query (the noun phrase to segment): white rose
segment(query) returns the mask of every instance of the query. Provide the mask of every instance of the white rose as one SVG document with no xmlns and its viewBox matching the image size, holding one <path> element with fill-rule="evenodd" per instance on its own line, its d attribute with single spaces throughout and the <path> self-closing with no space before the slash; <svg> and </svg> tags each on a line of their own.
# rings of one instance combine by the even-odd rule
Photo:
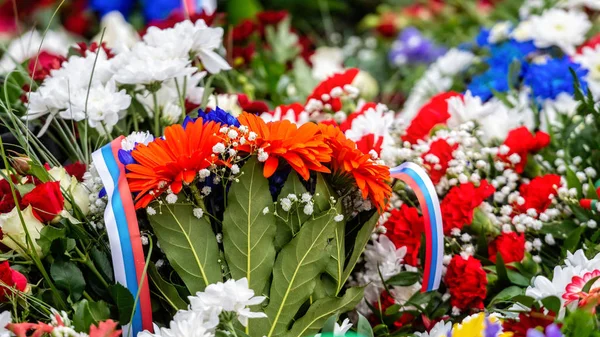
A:
<svg viewBox="0 0 600 337">
<path fill-rule="evenodd" d="M 90 205 L 89 196 L 89 192 L 85 186 L 78 182 L 76 178 L 69 175 L 63 167 L 55 167 L 47 171 L 53 179 L 60 182 L 61 189 L 64 195 L 66 192 L 65 199 L 65 209 L 69 210 L 73 209 L 69 200 L 73 200 L 84 215 L 88 214 Z"/>
<path fill-rule="evenodd" d="M 0 242 L 12 249 L 24 255 L 25 255 L 23 248 L 28 246 L 25 229 L 19 215 L 16 206 L 10 213 L 0 214 L 0 227 L 2 230 L 3 238 Z M 37 242 L 40 237 L 40 233 L 44 225 L 33 214 L 31 205 L 21 211 L 23 220 L 35 248 L 39 255 L 41 253 L 41 249 Z"/>
</svg>

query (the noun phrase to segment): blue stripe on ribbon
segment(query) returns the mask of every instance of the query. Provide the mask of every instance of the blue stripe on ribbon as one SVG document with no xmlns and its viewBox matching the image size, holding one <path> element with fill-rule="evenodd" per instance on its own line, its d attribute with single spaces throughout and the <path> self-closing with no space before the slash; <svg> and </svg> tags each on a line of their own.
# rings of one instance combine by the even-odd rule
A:
<svg viewBox="0 0 600 337">
<path fill-rule="evenodd" d="M 400 170 L 406 174 L 410 176 L 416 183 L 419 187 L 424 196 L 427 205 L 429 221 L 430 226 L 432 226 L 431 230 L 432 236 L 432 259 L 430 267 L 428 284 L 427 291 L 431 291 L 434 290 L 434 287 L 436 275 L 436 267 L 438 264 L 437 260 L 439 252 L 440 247 L 438 245 L 438 232 L 436 227 L 436 223 L 434 207 L 433 201 L 426 184 L 420 176 L 416 172 L 409 168 L 404 168 Z"/>
<path fill-rule="evenodd" d="M 134 297 L 138 294 L 138 282 L 137 278 L 128 226 L 120 193 L 118 184 L 120 175 L 120 170 L 114 156 L 110 143 L 101 149 L 104 160 L 114 183 L 114 189 L 112 197 L 112 207 L 115 218 L 120 240 L 127 282 L 127 287 Z M 142 331 L 142 319 L 140 310 L 138 304 L 131 324 L 132 326 L 133 336 Z"/>
</svg>

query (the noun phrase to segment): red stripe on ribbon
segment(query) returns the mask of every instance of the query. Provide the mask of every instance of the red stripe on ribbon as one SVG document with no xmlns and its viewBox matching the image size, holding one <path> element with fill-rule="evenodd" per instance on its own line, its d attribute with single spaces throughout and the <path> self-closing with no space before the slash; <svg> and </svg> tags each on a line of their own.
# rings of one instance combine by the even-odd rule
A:
<svg viewBox="0 0 600 337">
<path fill-rule="evenodd" d="M 116 187 L 121 196 L 123 207 L 127 221 L 130 239 L 133 253 L 137 279 L 140 287 L 139 306 L 139 310 L 141 310 L 142 320 L 142 326 L 144 330 L 153 331 L 152 311 L 148 281 L 148 275 L 145 276 L 143 282 L 141 282 L 144 275 L 145 263 L 145 256 L 142 245 L 138 222 L 131 193 L 129 189 L 125 174 L 125 167 L 118 159 L 118 152 L 121 148 L 121 142 L 126 137 L 122 136 L 111 142 L 111 148 L 120 171 L 119 180 Z M 134 298 L 138 294 L 133 294 Z"/>
</svg>

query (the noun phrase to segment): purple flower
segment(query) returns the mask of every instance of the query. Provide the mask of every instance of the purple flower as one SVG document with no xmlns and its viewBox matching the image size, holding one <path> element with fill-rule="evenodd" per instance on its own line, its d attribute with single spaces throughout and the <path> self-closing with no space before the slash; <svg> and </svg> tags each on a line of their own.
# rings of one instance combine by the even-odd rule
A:
<svg viewBox="0 0 600 337">
<path fill-rule="evenodd" d="M 489 317 L 487 317 L 485 323 L 486 325 L 484 333 L 484 337 L 496 337 L 501 330 L 502 330 L 502 326 L 500 322 L 501 321 L 492 322 Z"/>
<path fill-rule="evenodd" d="M 529 329 L 526 337 L 564 337 L 564 336 L 561 332 L 559 327 L 555 324 L 554 323 L 549 325 L 545 328 L 545 333 L 542 332 L 536 329 L 532 328 Z"/>
<path fill-rule="evenodd" d="M 398 66 L 409 63 L 431 63 L 446 52 L 445 48 L 435 45 L 434 42 L 423 36 L 419 30 L 413 27 L 408 27 L 403 29 L 394 42 L 388 55 L 390 62 Z"/>
</svg>

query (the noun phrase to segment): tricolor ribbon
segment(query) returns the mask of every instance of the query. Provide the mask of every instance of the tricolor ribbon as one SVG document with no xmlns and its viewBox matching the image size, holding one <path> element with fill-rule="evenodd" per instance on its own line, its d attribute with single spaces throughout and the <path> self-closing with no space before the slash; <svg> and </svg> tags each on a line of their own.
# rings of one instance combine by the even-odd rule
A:
<svg viewBox="0 0 600 337">
<path fill-rule="evenodd" d="M 190 16 L 201 13 L 201 12 L 205 12 L 209 15 L 215 12 L 217 7 L 216 0 L 182 0 L 182 5 L 185 12 Z"/>
<path fill-rule="evenodd" d="M 92 154 L 93 163 L 104 185 L 108 199 L 107 206 L 104 213 L 105 227 L 108 234 L 112 258 L 115 280 L 127 288 L 138 301 L 135 305 L 135 311 L 132 321 L 127 325 L 122 327 L 124 337 L 134 337 L 143 330 L 153 331 L 151 303 L 147 278 L 144 274 L 145 260 L 135 209 L 131 193 L 129 189 L 125 174 L 125 167 L 118 159 L 118 153 L 123 137 L 121 136 Z"/>
<path fill-rule="evenodd" d="M 413 190 L 417 197 L 420 205 L 424 220 L 425 228 L 426 246 L 425 267 L 422 286 L 422 291 L 430 291 L 438 289 L 441 281 L 443 255 L 444 251 L 444 240 L 442 218 L 439 200 L 433 183 L 425 171 L 419 166 L 413 163 L 405 163 L 397 167 L 390 169 L 391 177 L 398 179 L 404 182 Z"/>
</svg>

